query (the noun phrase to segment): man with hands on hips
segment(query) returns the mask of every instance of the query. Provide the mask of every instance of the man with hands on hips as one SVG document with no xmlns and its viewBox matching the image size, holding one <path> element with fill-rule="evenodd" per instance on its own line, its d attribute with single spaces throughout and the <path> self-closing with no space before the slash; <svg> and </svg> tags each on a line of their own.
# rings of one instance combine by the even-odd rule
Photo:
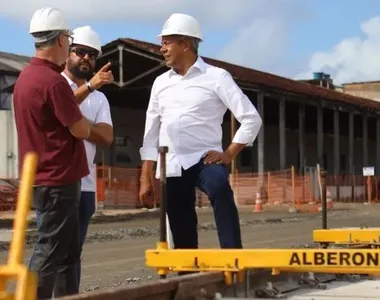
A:
<svg viewBox="0 0 380 300">
<path fill-rule="evenodd" d="M 229 180 L 229 173 L 226 167 L 239 152 L 248 144 L 252 144 L 259 132 L 262 120 L 254 106 L 233 80 L 232 76 L 225 70 L 205 63 L 198 54 L 198 46 L 202 39 L 200 24 L 191 16 L 183 14 L 172 14 L 165 23 L 161 35 L 161 52 L 170 70 L 156 78 L 153 84 L 149 103 L 146 114 L 145 132 L 140 152 L 143 163 L 139 198 L 143 201 L 152 188 L 153 164 L 157 161 L 156 177 L 159 178 L 160 164 L 158 150 L 158 146 L 168 146 L 167 162 L 167 213 L 175 248 L 198 248 L 197 217 L 195 209 L 195 186 L 207 194 L 213 208 L 221 248 L 242 248 L 241 236 L 238 212 Z M 223 117 L 228 108 L 241 124 L 227 150 L 222 150 L 222 129 Z"/>
</svg>

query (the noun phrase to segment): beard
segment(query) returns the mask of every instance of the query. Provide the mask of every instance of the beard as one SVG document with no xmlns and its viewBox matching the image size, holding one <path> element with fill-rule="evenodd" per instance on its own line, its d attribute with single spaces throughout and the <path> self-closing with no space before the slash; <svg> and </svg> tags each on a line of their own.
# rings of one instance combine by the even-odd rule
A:
<svg viewBox="0 0 380 300">
<path fill-rule="evenodd" d="M 92 76 L 94 71 L 94 69 L 90 64 L 82 63 L 83 64 L 75 65 L 77 66 L 73 65 L 69 66 L 68 69 L 74 76 L 81 79 L 85 79 L 89 80 Z M 83 68 L 83 66 L 86 66 L 86 68 Z"/>
</svg>

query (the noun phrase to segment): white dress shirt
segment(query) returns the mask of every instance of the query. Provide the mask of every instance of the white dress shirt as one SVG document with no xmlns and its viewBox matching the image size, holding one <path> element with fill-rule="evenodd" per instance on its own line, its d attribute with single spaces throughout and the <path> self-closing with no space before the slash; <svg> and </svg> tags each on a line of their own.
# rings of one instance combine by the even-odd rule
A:
<svg viewBox="0 0 380 300">
<path fill-rule="evenodd" d="M 109 103 L 106 97 L 102 92 L 96 90 L 90 94 L 80 105 L 80 109 L 83 115 L 89 120 L 94 123 L 105 123 L 113 126 L 112 120 L 111 116 Z M 81 179 L 81 190 L 83 191 L 96 192 L 96 165 L 94 164 L 94 160 L 96 153 L 96 145 L 85 140 L 84 141 L 85 148 L 90 174 L 85 177 Z M 65 77 L 69 84 L 72 89 L 74 90 L 78 88 L 77 84 L 72 81 L 64 72 L 60 73 Z"/>
<path fill-rule="evenodd" d="M 233 143 L 246 144 L 252 144 L 261 128 L 262 120 L 254 106 L 249 99 L 237 85 L 230 74 L 226 70 L 207 64 L 199 56 L 195 63 L 184 76 L 179 75 L 172 69 L 157 77 L 153 84 L 149 103 L 146 114 L 145 130 L 142 147 L 140 153 L 142 160 L 158 161 L 157 165 L 156 178 L 159 178 L 160 164 L 158 146 L 168 146 L 169 150 L 166 161 L 167 167 L 167 177 L 182 176 L 181 168 L 185 170 L 196 164 L 207 151 L 213 150 L 222 152 L 222 126 L 224 113 L 229 109 L 241 124 L 233 139 Z"/>
</svg>

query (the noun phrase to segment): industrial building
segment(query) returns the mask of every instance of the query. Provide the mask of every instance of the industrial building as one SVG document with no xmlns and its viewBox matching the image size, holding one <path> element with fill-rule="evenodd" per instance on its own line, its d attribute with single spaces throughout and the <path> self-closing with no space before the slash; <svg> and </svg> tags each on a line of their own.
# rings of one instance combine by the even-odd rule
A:
<svg viewBox="0 0 380 300">
<path fill-rule="evenodd" d="M 331 174 L 347 174 L 354 173 L 361 174 L 363 166 L 376 166 L 376 172 L 380 174 L 380 156 L 375 155 L 380 152 L 380 121 L 378 114 L 380 103 L 370 100 L 335 91 L 331 89 L 289 79 L 204 57 L 206 62 L 223 68 L 229 71 L 236 81 L 258 109 L 264 120 L 264 125 L 253 147 L 247 147 L 236 161 L 236 168 L 241 172 L 259 172 L 283 169 L 295 166 L 300 172 L 319 163 Z M 119 39 L 104 45 L 104 53 L 98 60 L 98 68 L 110 60 L 113 64 L 112 68 L 116 84 L 103 88 L 113 108 L 113 117 L 115 124 L 115 142 L 112 148 L 103 154 L 104 164 L 135 168 L 140 164 L 138 150 L 142 141 L 145 113 L 149 98 L 150 88 L 155 77 L 167 70 L 162 60 L 158 45 L 131 39 Z M 227 145 L 231 140 L 231 136 L 238 125 L 228 112 L 225 117 L 224 130 L 224 144 Z"/>
<path fill-rule="evenodd" d="M 380 101 L 380 81 L 368 81 L 364 82 L 355 82 L 347 83 L 343 84 L 342 88 L 342 92 L 359 97 L 362 97 L 370 99 L 377 101 Z"/>
<path fill-rule="evenodd" d="M 2 137 L 2 141 L 0 144 L 0 179 L 13 179 L 18 177 L 17 145 L 17 139 L 12 110 L 12 94 L 13 86 L 20 72 L 29 61 L 29 57 L 2 52 L 0 52 L 0 136 Z"/>
<path fill-rule="evenodd" d="M 206 62 L 225 69 L 231 73 L 236 81 L 256 107 L 263 118 L 264 123 L 257 139 L 252 147 L 246 147 L 231 166 L 233 173 L 259 173 L 295 167 L 299 174 L 304 174 L 319 164 L 331 175 L 363 174 L 363 167 L 374 167 L 376 174 L 380 174 L 380 133 L 379 102 L 334 90 L 333 80 L 327 76 L 303 81 L 296 81 L 259 71 L 204 57 Z M 99 165 L 137 170 L 141 164 L 139 150 L 142 143 L 146 109 L 148 104 L 151 86 L 155 78 L 167 70 L 160 53 L 158 45 L 132 39 L 120 38 L 104 45 L 102 54 L 97 61 L 98 69 L 110 60 L 115 80 L 113 84 L 103 87 L 102 91 L 106 94 L 111 106 L 115 136 L 113 146 L 108 149 L 99 149 L 96 160 Z M 10 165 L 9 160 L 13 161 L 17 155 L 15 148 L 9 144 L 0 152 L 1 176 L 13 176 L 14 172 L 7 171 Z M 239 124 L 227 111 L 224 123 L 224 145 L 228 145 Z M 14 56 L 14 60 L 20 64 L 15 72 L 19 71 L 25 62 L 23 57 Z M 10 91 L 1 91 L 2 98 Z M 5 76 L 7 70 L 3 70 L 0 76 Z M 2 110 L 11 108 L 3 104 Z M 3 128 L 8 128 L 2 120 Z"/>
</svg>

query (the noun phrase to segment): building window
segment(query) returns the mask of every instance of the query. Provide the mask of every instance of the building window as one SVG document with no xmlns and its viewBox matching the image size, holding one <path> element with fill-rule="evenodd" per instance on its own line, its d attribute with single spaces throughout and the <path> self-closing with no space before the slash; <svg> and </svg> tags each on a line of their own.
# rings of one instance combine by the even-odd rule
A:
<svg viewBox="0 0 380 300">
<path fill-rule="evenodd" d="M 124 153 L 118 153 L 117 152 L 116 157 L 117 162 L 124 163 L 131 163 L 132 161 L 132 160 L 128 154 Z"/>
<path fill-rule="evenodd" d="M 252 147 L 246 147 L 242 150 L 241 155 L 241 160 L 240 160 L 242 168 L 243 167 L 247 167 L 251 166 L 252 162 Z"/>
<path fill-rule="evenodd" d="M 341 173 L 345 173 L 346 171 L 347 166 L 346 161 L 346 154 L 340 154 L 340 169 Z"/>
<path fill-rule="evenodd" d="M 328 155 L 325 151 L 323 154 L 323 168 L 324 170 L 328 170 Z"/>
<path fill-rule="evenodd" d="M 127 141 L 126 137 L 120 136 L 116 136 L 115 141 L 115 145 L 118 147 L 125 147 L 127 146 L 127 142 L 125 141 Z"/>
</svg>

